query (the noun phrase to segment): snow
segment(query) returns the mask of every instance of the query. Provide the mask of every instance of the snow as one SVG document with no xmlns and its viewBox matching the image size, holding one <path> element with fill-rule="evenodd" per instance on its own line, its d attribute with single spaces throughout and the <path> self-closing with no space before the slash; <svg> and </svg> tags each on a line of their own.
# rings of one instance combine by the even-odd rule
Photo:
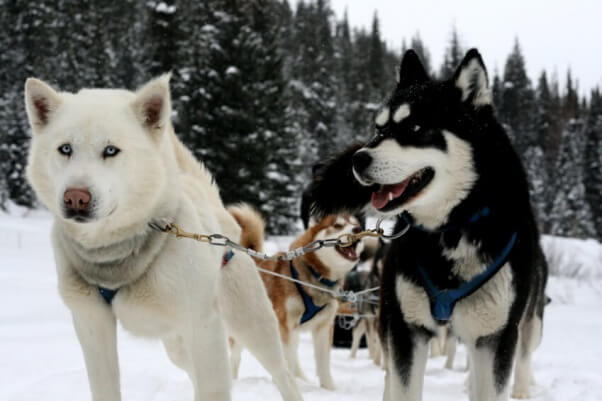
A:
<svg viewBox="0 0 602 401">
<path fill-rule="evenodd" d="M 237 67 L 233 66 L 229 66 L 225 71 L 226 75 L 236 75 L 240 73 L 240 71 Z"/>
<path fill-rule="evenodd" d="M 156 13 L 170 14 L 174 14 L 176 11 L 176 6 L 174 5 L 168 5 L 164 2 L 160 2 L 155 8 Z"/>
<path fill-rule="evenodd" d="M 25 401 L 42 399 L 48 401 L 71 399 L 90 400 L 84 363 L 67 310 L 58 297 L 54 264 L 49 238 L 51 220 L 45 212 L 30 212 L 11 206 L 10 215 L 0 213 L 0 338 L 0 400 Z M 536 353 L 534 361 L 535 376 L 538 383 L 534 390 L 534 401 L 592 401 L 602 399 L 602 378 L 600 374 L 602 319 L 602 280 L 600 258 L 602 247 L 598 242 L 555 238 L 544 238 L 545 251 L 553 250 L 559 255 L 555 262 L 582 265 L 578 272 L 551 277 L 548 289 L 552 301 L 546 312 L 543 343 Z M 192 387 L 185 373 L 171 364 L 158 342 L 135 338 L 120 328 L 119 346 L 123 400 L 135 401 L 192 400 Z M 310 382 L 298 382 L 306 401 L 323 401 L 343 399 L 350 401 L 378 400 L 382 398 L 383 372 L 369 361 L 366 350 L 361 350 L 355 360 L 349 359 L 349 349 L 334 349 L 332 355 L 332 371 L 338 390 L 330 391 L 319 388 L 316 377 L 310 336 L 303 336 L 300 345 L 301 364 Z M 465 349 L 460 347 L 453 372 L 443 369 L 443 357 L 429 360 L 425 380 L 425 400 L 446 401 L 467 399 L 464 389 Z M 238 380 L 234 382 L 233 400 L 281 400 L 267 374 L 253 357 L 245 352 Z M 288 248 L 290 237 L 276 237 L 267 242 L 267 252 Z M 557 272 L 572 272 L 571 268 L 555 267 Z"/>
</svg>

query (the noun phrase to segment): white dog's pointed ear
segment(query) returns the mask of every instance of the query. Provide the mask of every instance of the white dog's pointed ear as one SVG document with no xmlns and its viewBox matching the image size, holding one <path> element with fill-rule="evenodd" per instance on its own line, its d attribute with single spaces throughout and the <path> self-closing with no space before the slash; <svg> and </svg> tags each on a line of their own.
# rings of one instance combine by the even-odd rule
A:
<svg viewBox="0 0 602 401">
<path fill-rule="evenodd" d="M 47 126 L 56 111 L 61 103 L 61 96 L 47 84 L 42 81 L 35 78 L 28 78 L 25 83 L 25 100 L 26 110 L 30 125 L 34 133 L 40 132 L 43 128 Z"/>
<path fill-rule="evenodd" d="M 144 127 L 153 133 L 161 133 L 169 123 L 171 110 L 169 82 L 171 74 L 167 73 L 147 83 L 136 92 L 136 97 L 132 104 L 133 109 L 136 116 Z"/>
<path fill-rule="evenodd" d="M 413 84 L 424 82 L 430 80 L 419 57 L 415 51 L 411 49 L 408 49 L 403 56 L 399 70 L 398 83 L 398 88 L 405 88 Z"/>
<path fill-rule="evenodd" d="M 469 101 L 477 108 L 487 105 L 491 105 L 492 101 L 491 91 L 489 85 L 487 71 L 481 56 L 475 48 L 469 50 L 455 72 L 454 79 L 455 86 L 461 90 L 462 101 Z"/>
</svg>

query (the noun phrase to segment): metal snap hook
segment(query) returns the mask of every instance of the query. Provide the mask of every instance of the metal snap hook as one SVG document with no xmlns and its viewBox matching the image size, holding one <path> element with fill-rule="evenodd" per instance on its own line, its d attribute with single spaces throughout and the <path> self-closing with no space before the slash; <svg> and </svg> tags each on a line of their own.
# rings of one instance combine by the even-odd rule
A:
<svg viewBox="0 0 602 401">
<path fill-rule="evenodd" d="M 389 235 L 384 234 L 384 230 L 380 227 L 384 219 L 383 217 L 382 217 L 377 220 L 376 226 L 376 230 L 382 234 L 380 236 L 384 239 L 391 240 L 396 239 L 402 236 L 408 232 L 411 227 L 410 223 L 405 222 L 408 224 L 403 229 L 396 233 L 393 233 Z"/>
</svg>

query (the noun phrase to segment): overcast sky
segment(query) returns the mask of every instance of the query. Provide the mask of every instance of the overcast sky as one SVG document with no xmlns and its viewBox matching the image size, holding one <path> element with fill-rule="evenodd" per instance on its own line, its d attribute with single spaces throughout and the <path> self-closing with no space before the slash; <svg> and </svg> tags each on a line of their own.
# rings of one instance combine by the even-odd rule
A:
<svg viewBox="0 0 602 401">
<path fill-rule="evenodd" d="M 495 1 L 473 0 L 412 0 L 331 0 L 331 4 L 339 19 L 347 8 L 351 26 L 370 28 L 373 14 L 377 11 L 381 25 L 381 34 L 388 44 L 399 49 L 403 38 L 409 39 L 418 31 L 429 50 L 434 68 L 439 68 L 454 23 L 465 47 L 477 47 L 483 56 L 491 77 L 496 66 L 502 74 L 505 61 L 513 46 L 514 38 L 518 36 L 526 61 L 528 73 L 534 84 L 541 71 L 545 68 L 550 73 L 557 71 L 561 84 L 563 84 L 567 68 L 571 68 L 574 77 L 578 78 L 581 95 L 597 85 L 602 87 L 602 1 L 590 0 L 499 0 Z"/>
</svg>

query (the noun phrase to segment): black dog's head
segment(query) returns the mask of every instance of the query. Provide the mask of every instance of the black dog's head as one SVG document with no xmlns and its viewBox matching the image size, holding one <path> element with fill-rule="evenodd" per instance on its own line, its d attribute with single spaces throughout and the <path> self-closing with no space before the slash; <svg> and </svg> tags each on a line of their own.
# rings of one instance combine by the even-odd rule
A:
<svg viewBox="0 0 602 401">
<path fill-rule="evenodd" d="M 397 215 L 406 209 L 421 225 L 434 227 L 442 223 L 453 208 L 466 197 L 477 180 L 473 148 L 481 141 L 493 117 L 487 73 L 481 57 L 477 50 L 473 49 L 468 52 L 451 79 L 444 81 L 431 81 L 415 52 L 409 49 L 402 58 L 397 86 L 375 116 L 375 135 L 368 143 L 354 146 L 329 162 L 315 174 L 312 189 L 313 211 L 318 214 L 345 212 L 354 213 L 360 211 L 381 215 Z"/>
</svg>

